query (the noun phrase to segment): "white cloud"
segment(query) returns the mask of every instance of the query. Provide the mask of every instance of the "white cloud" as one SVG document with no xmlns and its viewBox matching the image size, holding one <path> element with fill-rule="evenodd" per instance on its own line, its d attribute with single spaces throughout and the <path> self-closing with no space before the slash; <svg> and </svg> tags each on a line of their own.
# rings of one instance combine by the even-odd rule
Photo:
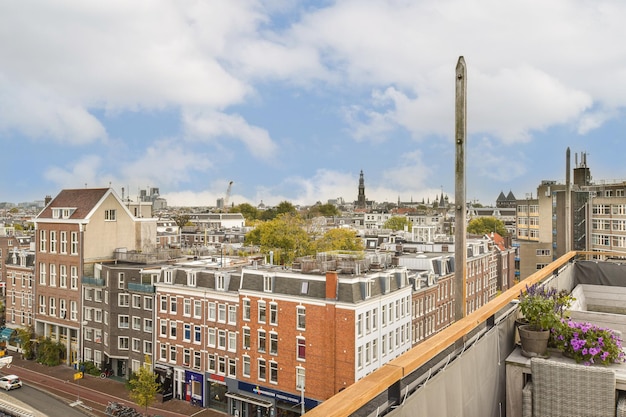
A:
<svg viewBox="0 0 626 417">
<path fill-rule="evenodd" d="M 102 159 L 96 155 L 86 155 L 77 160 L 65 168 L 52 166 L 47 168 L 44 174 L 44 178 L 61 188 L 70 188 L 99 187 L 108 186 L 106 182 L 108 178 L 102 174 Z"/>
<path fill-rule="evenodd" d="M 262 159 L 270 159 L 275 156 L 277 147 L 266 130 L 249 124 L 244 118 L 239 115 L 233 115 L 217 112 L 212 112 L 196 113 L 188 112 L 183 115 L 183 122 L 188 140 L 197 141 L 215 142 L 221 138 L 228 138 L 232 140 L 239 140 L 247 147 L 251 154 Z"/>
</svg>

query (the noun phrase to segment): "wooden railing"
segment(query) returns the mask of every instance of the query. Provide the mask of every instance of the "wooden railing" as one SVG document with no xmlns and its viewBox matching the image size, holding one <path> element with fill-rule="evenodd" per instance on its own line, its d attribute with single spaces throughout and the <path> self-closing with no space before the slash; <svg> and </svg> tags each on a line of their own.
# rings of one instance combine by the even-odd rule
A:
<svg viewBox="0 0 626 417">
<path fill-rule="evenodd" d="M 581 255 L 599 255 L 595 252 L 576 252 L 572 251 L 562 256 L 542 269 L 536 272 L 489 302 L 479 309 L 451 325 L 404 354 L 384 365 L 380 368 L 322 403 L 304 415 L 308 417 L 347 417 L 356 412 L 382 393 L 394 385 L 400 383 L 402 378 L 408 375 L 431 360 L 439 353 L 453 345 L 464 338 L 480 325 L 488 320 L 514 300 L 525 290 L 526 286 L 543 281 L 549 278 L 565 265 Z"/>
</svg>

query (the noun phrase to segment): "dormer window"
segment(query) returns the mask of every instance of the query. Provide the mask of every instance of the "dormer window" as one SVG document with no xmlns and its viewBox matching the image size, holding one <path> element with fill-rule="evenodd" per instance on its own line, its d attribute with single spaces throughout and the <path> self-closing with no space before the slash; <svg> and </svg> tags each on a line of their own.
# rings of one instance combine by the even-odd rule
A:
<svg viewBox="0 0 626 417">
<path fill-rule="evenodd" d="M 60 218 L 60 214 L 61 210 L 57 208 L 53 208 L 55 209 L 52 209 L 52 218 L 56 219 Z"/>
<path fill-rule="evenodd" d="M 196 271 L 188 271 L 187 276 L 187 285 L 190 286 L 195 287 L 196 285 Z"/>
<path fill-rule="evenodd" d="M 225 289 L 225 278 L 224 274 L 216 274 L 215 276 L 215 280 L 216 290 L 224 291 Z"/>
<path fill-rule="evenodd" d="M 173 271 L 171 270 L 165 270 L 164 273 L 164 283 L 168 284 L 172 284 L 173 282 Z"/>
<path fill-rule="evenodd" d="M 368 280 L 366 283 L 365 288 L 366 291 L 365 298 L 369 298 L 372 296 L 373 282 L 372 280 Z"/>
<path fill-rule="evenodd" d="M 268 275 L 264 275 L 263 278 L 263 291 L 266 292 L 272 292 L 273 288 L 273 277 Z"/>
<path fill-rule="evenodd" d="M 62 212 L 62 217 L 63 219 L 67 219 L 70 218 L 71 214 L 72 214 L 73 210 L 69 209 L 63 209 Z"/>
</svg>

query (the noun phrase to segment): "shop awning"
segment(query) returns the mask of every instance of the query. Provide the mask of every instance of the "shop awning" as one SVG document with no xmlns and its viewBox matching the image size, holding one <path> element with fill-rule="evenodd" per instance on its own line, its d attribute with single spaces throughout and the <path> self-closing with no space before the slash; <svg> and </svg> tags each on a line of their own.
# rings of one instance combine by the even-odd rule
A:
<svg viewBox="0 0 626 417">
<path fill-rule="evenodd" d="M 263 407 L 268 408 L 272 407 L 273 403 L 266 401 L 240 393 L 235 393 L 227 392 L 225 395 L 230 398 L 250 403 Z"/>
<path fill-rule="evenodd" d="M 15 331 L 15 329 L 9 328 L 3 328 L 0 332 L 0 341 L 7 341 L 10 339 L 12 335 Z"/>
</svg>

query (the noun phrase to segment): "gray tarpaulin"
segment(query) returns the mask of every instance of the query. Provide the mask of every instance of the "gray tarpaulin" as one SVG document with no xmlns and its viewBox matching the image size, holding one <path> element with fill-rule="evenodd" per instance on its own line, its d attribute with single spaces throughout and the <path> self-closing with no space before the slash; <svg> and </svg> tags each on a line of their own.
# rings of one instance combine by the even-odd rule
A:
<svg viewBox="0 0 626 417">
<path fill-rule="evenodd" d="M 574 275 L 575 279 L 574 288 L 576 284 L 587 284 L 626 287 L 626 260 L 624 264 L 607 262 L 583 261 L 577 261 L 574 265 L 575 271 Z"/>
</svg>

